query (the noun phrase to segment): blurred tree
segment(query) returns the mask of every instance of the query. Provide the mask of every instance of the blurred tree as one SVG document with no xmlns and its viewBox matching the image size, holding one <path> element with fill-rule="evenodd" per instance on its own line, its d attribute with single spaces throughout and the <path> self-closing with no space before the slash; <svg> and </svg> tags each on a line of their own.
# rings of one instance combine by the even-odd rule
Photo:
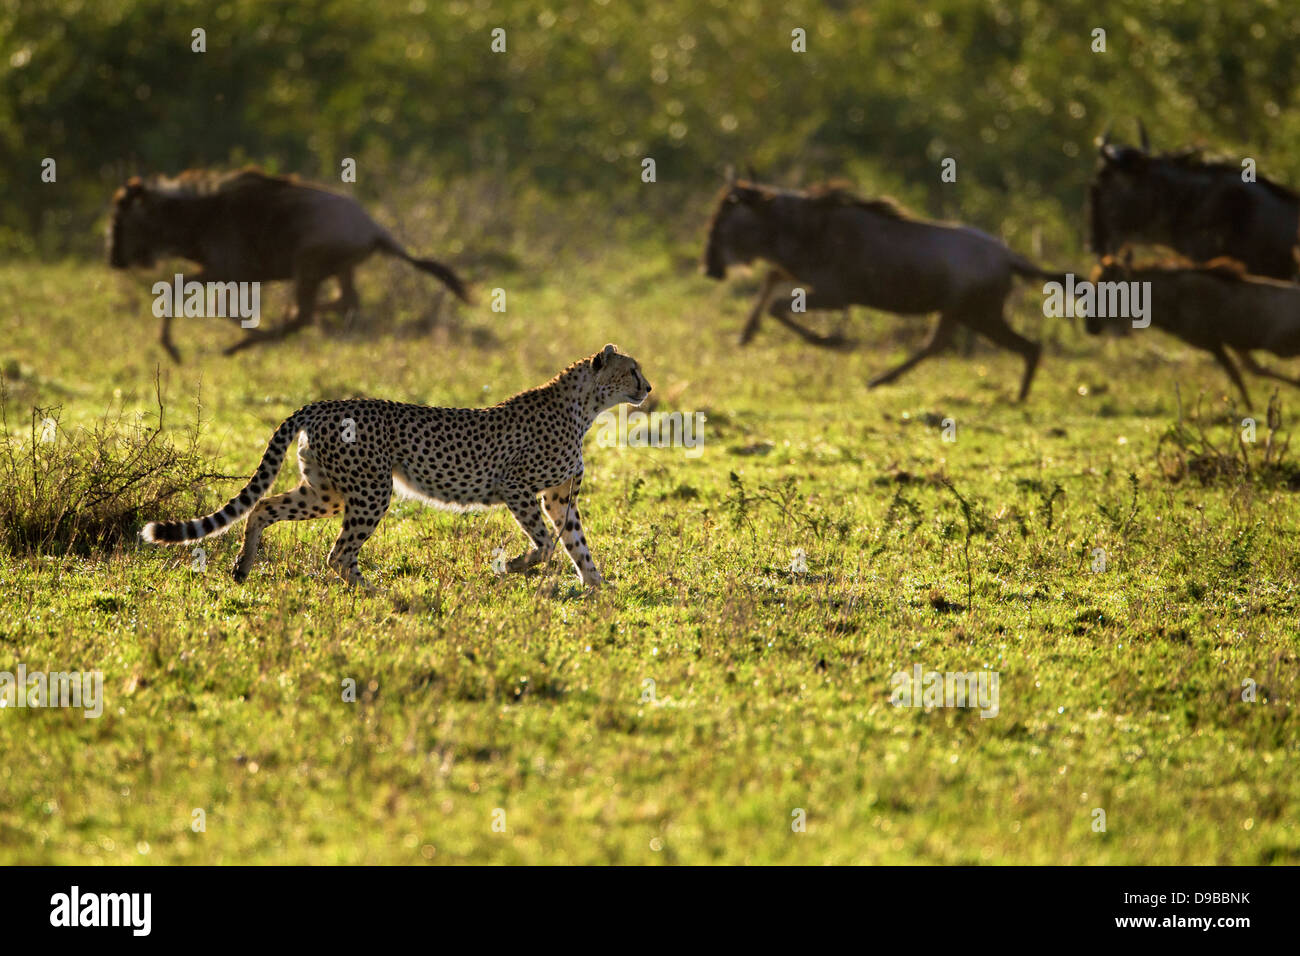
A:
<svg viewBox="0 0 1300 956">
<path fill-rule="evenodd" d="M 486 173 L 558 195 L 598 193 L 618 216 L 642 216 L 649 229 L 696 209 L 728 163 L 754 163 L 767 177 L 792 183 L 848 173 L 867 191 L 892 191 L 931 214 L 960 218 L 1011 236 L 1035 229 L 1050 247 L 1079 252 L 1083 194 L 1093 166 L 1093 140 L 1111 119 L 1120 137 L 1133 137 L 1133 117 L 1143 116 L 1159 148 L 1204 142 L 1231 154 L 1252 155 L 1265 175 L 1300 185 L 1299 6 L 1278 0 L 1227 6 L 1164 0 L 884 0 L 814 3 L 798 0 L 220 0 L 0 0 L 0 248 L 23 253 L 97 253 L 96 224 L 112 191 L 130 173 L 251 162 L 335 182 L 343 156 L 416 170 L 433 184 Z M 356 188 L 364 197 L 385 191 L 362 164 Z M 640 180 L 641 159 L 655 158 L 658 182 L 649 189 Z M 58 185 L 40 184 L 40 161 L 58 161 Z M 957 183 L 939 181 L 944 158 L 957 160 Z M 206 30 L 206 53 L 192 52 L 192 30 Z M 1106 29 L 1107 50 L 1092 52 L 1092 30 Z M 491 51 L 492 30 L 505 30 L 506 52 Z M 795 28 L 805 31 L 806 53 L 791 48 Z"/>
</svg>

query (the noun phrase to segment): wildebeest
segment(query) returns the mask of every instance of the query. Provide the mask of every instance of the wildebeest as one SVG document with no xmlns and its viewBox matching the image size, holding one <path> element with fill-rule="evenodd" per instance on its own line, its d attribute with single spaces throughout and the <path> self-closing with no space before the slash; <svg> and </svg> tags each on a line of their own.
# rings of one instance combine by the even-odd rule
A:
<svg viewBox="0 0 1300 956">
<path fill-rule="evenodd" d="M 870 388 L 893 381 L 927 357 L 944 350 L 958 325 L 964 325 L 1025 359 L 1018 400 L 1027 397 L 1042 347 L 1016 333 L 1004 319 L 1005 302 L 1012 286 L 1012 276 L 1060 279 L 1059 274 L 1044 271 L 991 236 L 967 226 L 913 219 L 886 200 L 866 200 L 835 184 L 815 186 L 805 191 L 787 191 L 743 181 L 729 183 L 721 192 L 711 221 L 704 259 L 705 274 L 723 280 L 728 266 L 762 259 L 772 264 L 740 339 L 742 346 L 754 336 L 764 310 L 808 340 L 820 345 L 828 342 L 792 319 L 792 297 L 774 298 L 779 284 L 792 282 L 805 289 L 807 311 L 861 305 L 910 316 L 940 311 L 939 323 L 924 347 L 900 365 L 870 380 Z"/>
<path fill-rule="evenodd" d="M 1300 355 L 1300 285 L 1247 274 L 1242 264 L 1223 257 L 1201 265 L 1178 259 L 1136 266 L 1108 256 L 1093 270 L 1092 282 L 1149 282 L 1148 306 L 1151 323 L 1191 345 L 1209 352 L 1224 368 L 1249 407 L 1250 398 L 1239 371 L 1227 352 L 1233 352 L 1247 371 L 1300 387 L 1300 380 L 1260 366 L 1249 353 L 1257 348 L 1286 359 Z M 1103 332 L 1104 320 L 1091 315 L 1085 319 L 1085 330 L 1094 335 Z"/>
<path fill-rule="evenodd" d="M 283 337 L 308 325 L 314 317 L 318 288 L 330 275 L 338 278 L 340 298 L 319 308 L 348 311 L 359 307 L 353 268 L 377 250 L 396 256 L 439 278 L 458 297 L 468 302 L 467 288 L 450 268 L 434 260 L 413 258 L 388 232 L 372 220 L 356 201 L 291 177 L 269 175 L 253 167 L 231 173 L 190 170 L 173 179 L 133 177 L 114 194 L 108 246 L 109 265 L 115 268 L 152 267 L 158 257 L 176 256 L 199 263 L 203 273 L 185 278 L 201 282 L 243 282 L 291 280 L 295 283 L 296 315 L 276 330 L 252 333 L 226 350 L 226 355 L 257 342 Z M 174 360 L 180 360 L 170 336 L 171 317 L 164 315 L 159 340 Z"/>
<path fill-rule="evenodd" d="M 1144 129 L 1139 122 L 1141 147 L 1111 144 L 1108 131 L 1101 141 L 1099 167 L 1089 191 L 1090 245 L 1098 257 L 1115 254 L 1128 244 L 1163 245 L 1198 263 L 1229 256 L 1243 263 L 1250 274 L 1288 280 L 1300 276 L 1300 194 L 1260 176 L 1253 182 L 1243 182 L 1241 165 L 1203 161 L 1196 152 L 1153 155 Z"/>
</svg>

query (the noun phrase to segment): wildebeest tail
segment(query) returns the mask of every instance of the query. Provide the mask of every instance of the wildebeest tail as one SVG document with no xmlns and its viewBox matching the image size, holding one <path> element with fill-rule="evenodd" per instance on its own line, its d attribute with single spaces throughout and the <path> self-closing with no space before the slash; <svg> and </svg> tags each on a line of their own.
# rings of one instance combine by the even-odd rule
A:
<svg viewBox="0 0 1300 956">
<path fill-rule="evenodd" d="M 257 470 L 244 488 L 221 509 L 208 515 L 187 521 L 153 522 L 147 523 L 140 534 L 149 543 L 176 543 L 197 540 L 222 533 L 250 511 L 272 485 L 280 469 L 290 444 L 301 429 L 299 413 L 295 412 L 279 426 L 270 441 Z"/>
<path fill-rule="evenodd" d="M 377 246 L 381 250 L 404 260 L 422 270 L 435 276 L 447 286 L 458 298 L 467 303 L 471 302 L 467 287 L 451 268 L 433 259 L 425 259 L 413 257 L 391 236 L 385 235 L 378 240 Z"/>
<path fill-rule="evenodd" d="M 1024 278 L 1038 278 L 1065 283 L 1067 274 L 1041 268 L 1023 256 L 1011 252 L 1010 266 L 1013 273 Z"/>
</svg>

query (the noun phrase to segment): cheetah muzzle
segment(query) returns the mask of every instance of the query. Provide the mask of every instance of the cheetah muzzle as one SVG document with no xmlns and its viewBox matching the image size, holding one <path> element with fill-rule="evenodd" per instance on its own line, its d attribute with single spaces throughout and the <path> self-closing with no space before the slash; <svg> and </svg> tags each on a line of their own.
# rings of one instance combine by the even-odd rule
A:
<svg viewBox="0 0 1300 956">
<path fill-rule="evenodd" d="M 243 545 L 232 572 L 237 583 L 246 579 L 255 560 L 261 535 L 270 524 L 343 515 L 342 529 L 329 554 L 327 563 L 351 585 L 368 586 L 358 567 L 358 554 L 387 511 L 394 489 L 438 506 L 460 509 L 505 504 L 529 538 L 533 548 L 506 563 L 507 571 L 522 571 L 549 560 L 558 535 L 586 587 L 602 582 L 587 546 L 576 502 L 583 474 L 582 440 L 599 414 L 622 403 L 642 404 L 651 389 L 635 359 L 610 346 L 569 366 L 545 384 L 487 408 L 439 408 L 368 399 L 317 402 L 298 409 L 276 429 L 258 468 L 245 487 L 219 511 L 190 521 L 150 522 L 141 537 L 152 543 L 181 543 L 221 534 L 247 514 Z M 275 480 L 291 442 L 298 436 L 301 483 L 288 493 L 263 498 Z"/>
</svg>

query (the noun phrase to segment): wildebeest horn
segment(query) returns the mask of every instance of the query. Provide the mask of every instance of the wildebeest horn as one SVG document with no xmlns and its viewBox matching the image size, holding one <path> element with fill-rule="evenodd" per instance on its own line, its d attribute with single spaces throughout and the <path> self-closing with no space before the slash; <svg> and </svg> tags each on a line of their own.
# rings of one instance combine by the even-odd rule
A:
<svg viewBox="0 0 1300 956">
<path fill-rule="evenodd" d="M 1137 123 L 1141 147 L 1144 153 L 1150 153 L 1150 146 L 1147 133 L 1144 124 L 1139 116 Z"/>
</svg>

